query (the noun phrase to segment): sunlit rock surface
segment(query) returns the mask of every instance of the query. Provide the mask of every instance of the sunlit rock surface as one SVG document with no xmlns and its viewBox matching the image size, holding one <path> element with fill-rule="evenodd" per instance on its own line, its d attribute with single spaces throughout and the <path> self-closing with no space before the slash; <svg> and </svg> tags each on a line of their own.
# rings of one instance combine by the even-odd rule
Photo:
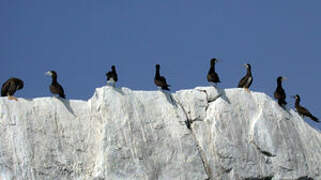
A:
<svg viewBox="0 0 321 180">
<path fill-rule="evenodd" d="M 213 87 L 200 87 L 189 90 L 183 90 L 172 93 L 157 91 L 135 91 L 125 88 L 102 87 L 97 89 L 92 98 L 87 101 L 75 100 L 61 100 L 53 97 L 37 98 L 31 100 L 20 98 L 18 102 L 0 98 L 0 179 L 41 179 L 108 179 L 149 180 L 160 179 L 164 180 L 177 179 L 181 180 L 230 179 L 295 179 L 306 178 L 321 179 L 321 133 L 308 125 L 295 111 L 282 109 L 276 102 L 263 93 L 249 92 L 242 89 L 231 89 L 217 90 Z"/>
</svg>

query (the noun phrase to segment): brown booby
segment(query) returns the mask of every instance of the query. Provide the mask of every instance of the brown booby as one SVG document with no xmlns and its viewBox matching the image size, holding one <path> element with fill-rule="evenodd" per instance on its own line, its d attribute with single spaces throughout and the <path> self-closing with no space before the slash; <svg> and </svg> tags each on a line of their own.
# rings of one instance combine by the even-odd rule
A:
<svg viewBox="0 0 321 180">
<path fill-rule="evenodd" d="M 221 82 L 218 75 L 215 71 L 215 66 L 216 62 L 217 62 L 219 61 L 215 58 L 212 58 L 210 62 L 210 68 L 208 72 L 207 77 L 208 82 L 213 83 L 214 83 L 215 88 L 218 82 L 219 83 Z"/>
<path fill-rule="evenodd" d="M 171 90 L 169 89 L 170 85 L 167 84 L 166 79 L 165 77 L 161 76 L 160 75 L 160 65 L 158 64 L 156 64 L 156 71 L 155 75 L 154 80 L 155 85 L 159 87 L 163 90 Z"/>
<path fill-rule="evenodd" d="M 253 79 L 251 69 L 251 65 L 249 64 L 244 64 L 244 66 L 245 66 L 247 70 L 247 74 L 241 79 L 238 85 L 238 88 L 244 88 L 248 90 L 248 89 L 251 85 L 253 81 Z"/>
<path fill-rule="evenodd" d="M 52 82 L 49 87 L 50 92 L 55 95 L 56 94 L 60 95 L 58 96 L 65 99 L 65 96 L 63 88 L 58 82 L 57 79 L 57 74 L 56 72 L 52 70 L 53 71 L 49 71 L 45 74 L 51 76 L 52 78 Z"/>
<path fill-rule="evenodd" d="M 320 122 L 317 117 L 313 116 L 307 109 L 300 105 L 300 100 L 301 100 L 299 95 L 294 95 L 296 96 L 292 97 L 296 99 L 295 103 L 295 107 L 297 111 L 299 114 L 300 115 L 304 117 L 305 116 L 310 117 L 308 118 L 312 118 L 310 119 L 317 122 Z"/>
<path fill-rule="evenodd" d="M 3 84 L 1 90 L 1 96 L 8 96 L 8 99 L 11 100 L 16 100 L 17 102 L 17 98 L 13 96 L 17 90 L 19 90 L 23 88 L 24 86 L 24 82 L 21 80 L 17 78 L 13 77 L 9 79 L 4 83 Z"/>
<path fill-rule="evenodd" d="M 107 84 L 111 84 L 114 88 L 115 86 L 115 84 L 118 80 L 118 78 L 115 66 L 113 65 L 112 64 L 111 71 L 107 72 L 106 74 L 107 80 Z"/>
<path fill-rule="evenodd" d="M 276 99 L 278 100 L 278 104 L 282 107 L 285 107 L 286 103 L 287 105 L 286 98 L 286 94 L 282 86 L 282 81 L 286 80 L 286 78 L 281 76 L 280 75 L 277 79 L 277 87 L 274 93 L 275 100 Z"/>
</svg>

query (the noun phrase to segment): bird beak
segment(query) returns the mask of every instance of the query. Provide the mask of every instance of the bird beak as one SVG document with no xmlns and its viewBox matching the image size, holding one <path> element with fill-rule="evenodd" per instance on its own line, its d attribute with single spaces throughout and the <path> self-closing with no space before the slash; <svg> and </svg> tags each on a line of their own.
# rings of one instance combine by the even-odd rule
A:
<svg viewBox="0 0 321 180">
<path fill-rule="evenodd" d="M 52 76 L 52 73 L 49 71 L 45 73 L 45 75 L 50 76 Z"/>
<path fill-rule="evenodd" d="M 284 80 L 288 80 L 288 78 L 286 77 L 282 77 L 282 82 Z"/>
<path fill-rule="evenodd" d="M 247 68 L 248 68 L 248 65 L 246 64 L 243 65 Z"/>
<path fill-rule="evenodd" d="M 289 96 L 292 98 L 296 99 L 296 96 Z"/>
</svg>

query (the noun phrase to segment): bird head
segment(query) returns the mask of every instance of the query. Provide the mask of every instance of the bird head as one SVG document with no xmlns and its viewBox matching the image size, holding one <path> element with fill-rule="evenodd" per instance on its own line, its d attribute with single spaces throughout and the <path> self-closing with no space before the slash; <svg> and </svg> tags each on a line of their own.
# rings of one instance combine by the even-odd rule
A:
<svg viewBox="0 0 321 180">
<path fill-rule="evenodd" d="M 112 65 L 111 69 L 114 71 L 116 71 L 115 65 Z"/>
<path fill-rule="evenodd" d="M 17 85 L 17 88 L 16 89 L 18 90 L 23 88 L 24 86 L 24 82 L 23 81 L 19 81 Z"/>
<path fill-rule="evenodd" d="M 51 71 L 46 72 L 46 75 L 53 77 L 57 77 L 57 73 L 55 71 L 51 70 Z"/>
<path fill-rule="evenodd" d="M 220 61 L 219 60 L 215 58 L 212 58 L 210 61 L 211 66 L 212 66 L 216 63 Z"/>
<path fill-rule="evenodd" d="M 158 64 L 156 64 L 156 69 L 160 69 L 160 65 Z"/>
<path fill-rule="evenodd" d="M 245 64 L 243 65 L 247 68 L 245 69 L 251 69 L 251 65 L 249 64 Z"/>
<path fill-rule="evenodd" d="M 277 79 L 278 82 L 281 81 L 287 80 L 287 78 L 283 76 L 279 76 Z"/>
<path fill-rule="evenodd" d="M 293 98 L 297 100 L 300 100 L 300 96 L 297 94 L 294 96 L 290 96 Z"/>
</svg>

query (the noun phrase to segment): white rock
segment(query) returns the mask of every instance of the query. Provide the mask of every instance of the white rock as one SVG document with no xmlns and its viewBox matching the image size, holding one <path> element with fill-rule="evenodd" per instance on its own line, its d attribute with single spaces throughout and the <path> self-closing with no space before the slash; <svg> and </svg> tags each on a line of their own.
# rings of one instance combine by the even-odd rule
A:
<svg viewBox="0 0 321 180">
<path fill-rule="evenodd" d="M 73 100 L 62 100 L 55 98 L 37 98 L 30 100 L 19 98 L 18 102 L 0 98 L 0 179 L 122 179 L 165 179 L 237 179 L 270 177 L 274 179 L 298 179 L 305 176 L 321 180 L 321 134 L 306 123 L 292 110 L 286 111 L 281 108 L 269 97 L 262 93 L 248 92 L 242 89 L 230 89 L 222 90 L 211 87 L 200 87 L 190 90 L 182 90 L 172 94 L 160 91 L 135 91 L 125 88 L 119 89 L 105 86 L 97 89 L 92 98 L 87 101 Z M 191 130 L 187 129 L 185 122 L 192 122 Z"/>
</svg>

